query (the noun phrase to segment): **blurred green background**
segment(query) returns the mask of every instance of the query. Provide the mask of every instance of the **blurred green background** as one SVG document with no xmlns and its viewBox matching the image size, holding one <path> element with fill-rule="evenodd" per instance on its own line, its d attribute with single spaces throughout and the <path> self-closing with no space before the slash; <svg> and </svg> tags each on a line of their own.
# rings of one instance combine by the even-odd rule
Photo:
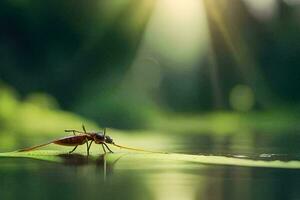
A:
<svg viewBox="0 0 300 200">
<path fill-rule="evenodd" d="M 30 0 L 0 0 L 0 151 L 11 151 L 58 137 L 64 136 L 63 129 L 80 129 L 84 123 L 88 130 L 109 127 L 109 134 L 122 144 L 149 149 L 197 154 L 201 153 L 226 156 L 237 155 L 253 159 L 264 159 L 299 160 L 300 126 L 300 67 L 300 0 L 294 0 L 64 0 L 38 1 Z M 42 198 L 44 193 L 50 196 L 57 191 L 61 198 L 82 199 L 82 194 L 72 193 L 72 187 L 79 188 L 90 198 L 96 197 L 99 187 L 105 196 L 114 199 L 164 199 L 173 192 L 172 199 L 195 199 L 200 198 L 223 199 L 295 199 L 300 198 L 299 187 L 299 172 L 200 166 L 175 169 L 173 165 L 154 172 L 147 170 L 135 174 L 135 163 L 117 169 L 109 187 L 99 180 L 103 178 L 97 167 L 88 166 L 74 168 L 43 165 L 20 161 L 2 162 L 0 173 L 2 189 L 0 193 L 6 199 L 19 199 L 21 193 L 25 199 Z M 63 181 L 51 177 L 58 171 Z M 40 185 L 41 191 L 36 191 L 36 185 Z M 31 179 L 36 176 L 44 178 Z M 218 178 L 210 179 L 217 174 Z M 46 147 L 62 149 L 61 147 Z M 19 180 L 23 181 L 20 187 Z"/>
<path fill-rule="evenodd" d="M 299 110 L 299 67 L 300 61 L 298 55 L 300 51 L 299 2 L 295 0 L 274 1 L 240 0 L 173 2 L 167 0 L 159 1 L 152 0 L 90 1 L 44 1 L 3 0 L 0 4 L 0 77 L 1 81 L 0 94 L 0 125 L 3 132 L 45 132 L 57 130 L 66 126 L 83 122 L 83 118 L 101 126 L 123 129 L 146 129 L 155 127 L 158 123 L 162 124 L 172 121 L 169 117 L 184 117 L 188 120 L 181 124 L 188 124 L 190 116 L 206 116 L 217 112 L 235 114 L 252 118 L 254 114 L 267 115 L 278 123 L 293 122 L 285 125 L 290 127 L 298 123 L 297 119 Z M 255 126 L 257 122 L 249 122 Z M 263 123 L 260 119 L 257 123 Z"/>
<path fill-rule="evenodd" d="M 276 1 L 241 0 L 227 1 L 191 0 L 187 2 L 163 0 L 79 1 L 39 1 L 5 0 L 0 2 L 0 108 L 1 150 L 10 150 L 58 135 L 66 128 L 79 128 L 83 122 L 90 128 L 107 127 L 124 130 L 125 134 L 135 133 L 142 135 L 145 131 L 150 134 L 183 135 L 189 133 L 217 138 L 227 135 L 243 136 L 250 135 L 252 139 L 257 132 L 272 134 L 271 141 L 276 137 L 296 137 L 299 132 L 299 114 L 300 108 L 299 83 L 300 45 L 299 2 L 294 0 Z"/>
<path fill-rule="evenodd" d="M 298 122 L 299 102 L 299 68 L 300 60 L 297 55 L 300 51 L 299 2 L 290 0 L 261 2 L 254 0 L 173 2 L 148 0 L 138 1 L 132 0 L 110 1 L 49 1 L 45 2 L 14 0 L 0 2 L 0 80 L 0 124 L 3 138 L 13 134 L 33 133 L 42 134 L 60 130 L 70 126 L 78 126 L 88 120 L 98 126 L 125 129 L 151 129 L 164 127 L 169 130 L 176 126 L 183 130 L 198 126 L 197 130 L 208 129 L 219 132 L 238 131 L 233 127 L 240 126 L 235 119 L 247 120 L 246 125 L 257 127 L 258 123 L 276 130 L 280 124 L 286 128 L 299 130 Z M 210 120 L 209 125 L 202 119 L 208 116 Z M 15 136 L 6 140 L 16 140 Z M 263 120 L 254 120 L 258 117 Z"/>
</svg>

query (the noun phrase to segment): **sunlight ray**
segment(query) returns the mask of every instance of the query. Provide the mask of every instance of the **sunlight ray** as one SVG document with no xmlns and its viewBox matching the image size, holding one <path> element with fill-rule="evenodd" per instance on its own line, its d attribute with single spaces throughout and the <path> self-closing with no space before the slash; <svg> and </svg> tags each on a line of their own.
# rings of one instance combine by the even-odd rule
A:
<svg viewBox="0 0 300 200">
<path fill-rule="evenodd" d="M 276 99 L 274 95 L 268 87 L 260 70 L 259 65 L 256 61 L 253 54 L 250 49 L 247 45 L 246 41 L 240 36 L 238 28 L 228 21 L 224 15 L 226 11 L 228 5 L 225 0 L 219 1 L 204 0 L 207 14 L 213 21 L 224 39 L 225 44 L 227 45 L 231 53 L 231 54 L 227 56 L 232 56 L 236 63 L 237 69 L 241 74 L 241 78 L 243 78 L 245 82 L 257 91 L 257 100 L 260 104 L 264 106 L 271 105 L 272 100 Z"/>
</svg>

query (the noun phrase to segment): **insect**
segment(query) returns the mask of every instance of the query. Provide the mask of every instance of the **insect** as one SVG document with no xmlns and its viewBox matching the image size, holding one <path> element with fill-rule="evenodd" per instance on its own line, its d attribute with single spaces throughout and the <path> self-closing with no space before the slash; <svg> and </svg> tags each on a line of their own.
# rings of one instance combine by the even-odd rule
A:
<svg viewBox="0 0 300 200">
<path fill-rule="evenodd" d="M 65 132 L 72 132 L 73 134 L 72 136 L 68 136 L 55 140 L 46 143 L 31 147 L 26 148 L 19 150 L 19 152 L 30 151 L 50 144 L 54 144 L 68 146 L 74 146 L 74 148 L 69 152 L 70 154 L 74 152 L 79 145 L 81 145 L 86 144 L 87 150 L 87 155 L 89 155 L 89 151 L 92 144 L 94 142 L 97 144 L 101 144 L 103 149 L 104 153 L 106 153 L 106 149 L 104 148 L 107 148 L 109 152 L 113 153 L 113 152 L 109 147 L 107 144 L 113 145 L 117 147 L 126 149 L 130 150 L 147 152 L 156 153 L 162 153 L 160 152 L 149 151 L 145 150 L 122 146 L 114 143 L 113 139 L 110 136 L 106 135 L 106 128 L 103 129 L 103 131 L 97 132 L 87 132 L 84 125 L 82 125 L 82 127 L 83 131 L 73 130 L 65 130 Z"/>
<path fill-rule="evenodd" d="M 83 131 L 73 130 L 65 130 L 65 132 L 72 132 L 73 134 L 74 135 L 65 137 L 42 144 L 35 146 L 19 150 L 21 152 L 25 151 L 29 151 L 48 145 L 53 143 L 54 144 L 68 146 L 74 146 L 74 148 L 68 153 L 70 153 L 74 152 L 79 145 L 81 145 L 86 144 L 87 148 L 87 155 L 89 155 L 89 151 L 92 144 L 94 142 L 97 144 L 101 144 L 104 152 L 106 153 L 106 151 L 105 146 L 109 151 L 109 152 L 113 153 L 113 151 L 109 148 L 107 144 L 114 144 L 113 139 L 110 137 L 106 135 L 106 128 L 102 129 L 104 130 L 100 132 L 87 132 L 84 125 L 82 125 Z"/>
</svg>

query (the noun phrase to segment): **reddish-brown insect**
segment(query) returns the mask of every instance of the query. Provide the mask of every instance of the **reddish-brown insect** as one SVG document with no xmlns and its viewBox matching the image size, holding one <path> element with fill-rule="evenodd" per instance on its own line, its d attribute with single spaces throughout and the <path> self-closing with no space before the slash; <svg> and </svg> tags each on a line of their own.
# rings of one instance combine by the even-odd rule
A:
<svg viewBox="0 0 300 200">
<path fill-rule="evenodd" d="M 29 151 L 48 145 L 53 143 L 54 144 L 62 145 L 67 146 L 76 146 L 68 153 L 70 153 L 74 152 L 79 145 L 81 145 L 86 144 L 87 148 L 87 155 L 89 155 L 89 151 L 92 144 L 94 142 L 97 144 L 101 144 L 104 152 L 106 153 L 106 151 L 105 146 L 109 151 L 109 152 L 113 153 L 113 151 L 109 148 L 107 144 L 110 144 L 120 148 L 122 148 L 130 150 L 147 152 L 154 153 L 162 153 L 164 152 L 151 151 L 140 149 L 122 146 L 114 143 L 113 139 L 110 137 L 106 135 L 106 128 L 102 129 L 104 130 L 100 132 L 87 132 L 84 125 L 82 125 L 83 131 L 73 130 L 65 130 L 65 132 L 72 132 L 74 136 L 69 136 L 65 137 L 42 144 L 35 146 L 19 150 L 20 152 Z M 78 135 L 75 134 L 78 133 Z"/>
<path fill-rule="evenodd" d="M 24 151 L 29 151 L 48 145 L 52 143 L 55 144 L 67 146 L 76 146 L 68 153 L 70 153 L 74 152 L 79 145 L 87 144 L 87 155 L 89 155 L 89 151 L 92 143 L 94 142 L 97 144 L 101 144 L 104 152 L 106 153 L 106 151 L 105 147 L 112 153 L 114 152 L 109 148 L 107 144 L 114 144 L 113 139 L 106 135 L 106 130 L 104 127 L 103 131 L 99 132 L 87 132 L 84 125 L 82 125 L 83 131 L 71 130 L 65 130 L 65 132 L 72 132 L 74 136 L 69 136 L 58 139 L 50 142 L 35 146 L 19 150 L 19 151 L 23 152 Z M 75 134 L 78 133 L 78 135 Z"/>
</svg>

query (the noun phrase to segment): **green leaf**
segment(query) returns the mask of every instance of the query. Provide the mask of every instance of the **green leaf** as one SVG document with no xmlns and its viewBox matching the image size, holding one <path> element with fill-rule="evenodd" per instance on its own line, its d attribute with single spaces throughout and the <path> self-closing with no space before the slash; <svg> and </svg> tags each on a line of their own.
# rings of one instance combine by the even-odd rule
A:
<svg viewBox="0 0 300 200">
<path fill-rule="evenodd" d="M 300 169 L 300 161 L 282 161 L 278 160 L 274 161 L 268 161 L 245 159 L 237 158 L 221 156 L 190 155 L 186 154 L 164 153 L 109 153 L 104 155 L 107 163 L 113 162 L 121 158 L 124 163 L 140 163 L 155 163 L 166 162 L 171 163 L 175 161 L 178 165 L 185 163 L 192 163 L 208 165 L 238 166 L 241 167 L 258 167 L 271 168 L 294 169 Z M 36 150 L 38 151 L 22 152 L 14 152 L 0 153 L 0 158 L 29 158 L 62 163 L 66 161 L 72 161 L 72 159 L 78 161 L 97 161 L 101 157 L 102 159 L 103 154 L 93 154 L 88 157 L 83 153 L 81 154 L 68 154 L 67 152 L 50 150 Z"/>
<path fill-rule="evenodd" d="M 38 151 L 20 152 L 17 151 L 11 152 L 0 153 L 0 158 L 31 158 L 41 160 L 57 162 L 61 162 L 63 160 L 58 156 L 63 153 L 62 152 L 53 150 L 36 150 Z"/>
</svg>

